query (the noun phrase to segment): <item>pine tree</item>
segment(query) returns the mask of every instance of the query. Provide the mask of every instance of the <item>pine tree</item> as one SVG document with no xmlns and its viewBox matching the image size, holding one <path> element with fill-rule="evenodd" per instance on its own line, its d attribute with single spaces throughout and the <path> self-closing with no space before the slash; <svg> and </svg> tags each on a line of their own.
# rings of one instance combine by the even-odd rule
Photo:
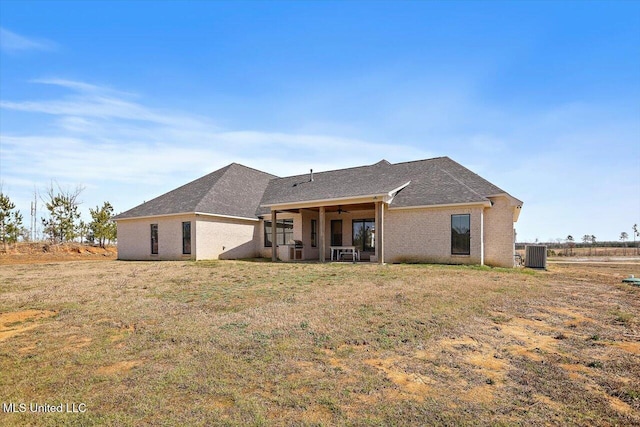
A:
<svg viewBox="0 0 640 427">
<path fill-rule="evenodd" d="M 116 237 L 116 224 L 111 219 L 113 215 L 113 206 L 108 202 L 105 201 L 101 209 L 97 205 L 95 210 L 90 208 L 90 213 L 93 221 L 89 225 L 89 227 L 92 232 L 93 236 L 99 243 L 100 247 L 104 248 L 106 241 L 112 242 Z"/>
<path fill-rule="evenodd" d="M 623 255 L 626 255 L 626 251 L 627 245 L 626 241 L 628 238 L 628 233 L 624 232 L 621 232 L 620 237 L 620 239 L 623 243 Z"/>
<path fill-rule="evenodd" d="M 48 200 L 44 200 L 46 208 L 49 213 L 49 219 L 42 218 L 42 222 L 44 227 L 44 233 L 48 235 L 53 243 L 61 243 L 67 241 L 71 241 L 76 237 L 78 232 L 76 223 L 80 218 L 80 214 L 78 210 L 79 203 L 78 198 L 80 193 L 85 189 L 81 186 L 76 187 L 75 191 L 64 191 L 58 185 L 58 193 L 54 192 L 53 185 L 47 191 Z"/>
<path fill-rule="evenodd" d="M 6 251 L 7 247 L 7 243 L 13 243 L 17 241 L 21 231 L 23 218 L 19 210 L 15 210 L 15 205 L 8 196 L 1 192 L 0 193 L 0 238 L 3 244 L 3 250 Z"/>
<path fill-rule="evenodd" d="M 566 239 L 569 250 L 568 256 L 569 255 L 573 255 L 573 247 L 575 246 L 574 239 L 572 235 L 568 235 Z"/>
</svg>

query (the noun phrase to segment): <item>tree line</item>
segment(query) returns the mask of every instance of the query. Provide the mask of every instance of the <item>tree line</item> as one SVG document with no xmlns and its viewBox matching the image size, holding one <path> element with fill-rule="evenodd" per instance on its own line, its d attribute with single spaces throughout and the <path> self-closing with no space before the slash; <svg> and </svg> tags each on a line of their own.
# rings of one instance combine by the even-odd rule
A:
<svg viewBox="0 0 640 427">
<path fill-rule="evenodd" d="M 113 214 L 113 206 L 107 201 L 93 209 L 89 209 L 91 220 L 88 224 L 81 219 L 79 208 L 80 202 L 79 198 L 85 187 L 79 185 L 74 189 L 64 189 L 58 184 L 55 189 L 53 183 L 40 195 L 46 209 L 47 215 L 40 218 L 43 229 L 43 236 L 53 244 L 71 242 L 79 238 L 80 242 L 97 243 L 102 247 L 116 240 L 116 223 L 112 220 Z M 0 186 L 0 236 L 5 252 L 8 244 L 20 241 L 30 241 L 32 238 L 30 230 L 23 226 L 23 216 Z"/>
<path fill-rule="evenodd" d="M 582 243 L 569 234 L 565 239 L 559 238 L 554 241 L 544 243 L 547 247 L 555 249 L 562 249 L 565 256 L 572 256 L 575 248 L 588 248 L 590 256 L 594 247 L 618 247 L 623 248 L 623 255 L 626 255 L 629 241 L 629 234 L 625 231 L 620 233 L 619 241 L 605 241 L 599 242 L 596 236 L 587 234 L 583 235 L 580 239 Z M 640 231 L 636 223 L 631 228 L 631 234 L 633 238 L 632 253 L 635 251 L 636 255 L 640 255 Z M 516 249 L 523 249 L 526 243 L 516 243 Z M 536 238 L 536 244 L 538 243 Z"/>
</svg>

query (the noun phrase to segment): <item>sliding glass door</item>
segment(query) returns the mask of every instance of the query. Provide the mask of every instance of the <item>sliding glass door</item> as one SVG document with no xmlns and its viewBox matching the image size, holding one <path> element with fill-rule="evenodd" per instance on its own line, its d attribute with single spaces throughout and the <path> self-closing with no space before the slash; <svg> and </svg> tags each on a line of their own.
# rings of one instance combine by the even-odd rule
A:
<svg viewBox="0 0 640 427">
<path fill-rule="evenodd" d="M 375 240 L 374 235 L 375 219 L 360 219 L 352 221 L 353 245 L 359 250 L 365 252 L 371 252 L 375 250 Z"/>
</svg>

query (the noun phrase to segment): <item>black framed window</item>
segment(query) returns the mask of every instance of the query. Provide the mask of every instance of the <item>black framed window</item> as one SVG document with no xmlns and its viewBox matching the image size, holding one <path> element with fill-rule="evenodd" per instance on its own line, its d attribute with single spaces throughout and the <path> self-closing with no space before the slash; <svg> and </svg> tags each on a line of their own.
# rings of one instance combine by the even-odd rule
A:
<svg viewBox="0 0 640 427">
<path fill-rule="evenodd" d="M 150 231 L 151 254 L 158 254 L 158 224 L 151 224 L 150 229 L 151 233 Z"/>
<path fill-rule="evenodd" d="M 470 255 L 470 215 L 468 214 L 451 215 L 451 253 L 454 255 Z"/>
<path fill-rule="evenodd" d="M 331 246 L 342 246 L 342 220 L 331 220 Z"/>
<path fill-rule="evenodd" d="M 375 220 L 373 219 L 360 219 L 352 221 L 352 233 L 353 245 L 358 249 L 362 251 L 375 251 L 375 245 L 374 236 Z"/>
<path fill-rule="evenodd" d="M 191 254 L 191 222 L 183 222 L 182 225 L 182 253 L 185 254 Z"/>
<path fill-rule="evenodd" d="M 311 247 L 317 247 L 317 220 L 313 219 L 311 219 Z"/>
<path fill-rule="evenodd" d="M 277 237 L 276 245 L 284 245 L 289 241 L 293 239 L 293 219 L 283 219 L 281 220 L 277 220 L 276 227 L 276 239 Z M 271 237 L 272 233 L 272 221 L 264 221 L 264 237 L 265 247 L 272 247 Z"/>
</svg>

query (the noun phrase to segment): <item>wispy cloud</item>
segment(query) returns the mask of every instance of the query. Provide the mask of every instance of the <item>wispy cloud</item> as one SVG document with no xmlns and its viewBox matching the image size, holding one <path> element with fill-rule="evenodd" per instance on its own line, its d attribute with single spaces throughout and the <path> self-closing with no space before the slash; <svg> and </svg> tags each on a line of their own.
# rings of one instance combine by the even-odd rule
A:
<svg viewBox="0 0 640 427">
<path fill-rule="evenodd" d="M 170 125 L 179 125 L 181 120 L 191 121 L 192 126 L 198 124 L 190 119 L 176 115 L 162 114 L 140 105 L 120 98 L 98 94 L 90 94 L 61 100 L 45 101 L 26 101 L 22 102 L 0 101 L 0 108 L 25 112 L 42 113 L 61 116 L 92 117 L 98 119 L 121 119 Z"/>
<path fill-rule="evenodd" d="M 29 179 L 46 183 L 51 179 L 100 187 L 103 194 L 110 191 L 115 194 L 102 196 L 123 209 L 232 162 L 237 162 L 283 176 L 306 172 L 309 168 L 324 170 L 375 162 L 395 152 L 395 161 L 429 157 L 431 153 L 408 146 L 375 143 L 361 139 L 314 133 L 267 132 L 250 129 L 223 129 L 209 118 L 183 112 L 154 108 L 140 102 L 137 96 L 102 86 L 78 81 L 51 78 L 31 81 L 37 84 L 55 85 L 71 90 L 68 95 L 53 99 L 17 101 L 0 101 L 0 108 L 13 111 L 51 115 L 47 131 L 0 135 L 2 150 L 0 157 L 3 167 L 2 174 L 16 185 Z M 31 184 L 23 190 L 33 191 Z"/>
<path fill-rule="evenodd" d="M 14 53 L 22 51 L 38 50 L 43 51 L 52 51 L 57 49 L 58 45 L 54 42 L 49 40 L 36 38 L 29 38 L 0 27 L 0 50 L 10 53 Z"/>
<path fill-rule="evenodd" d="M 300 132 L 221 127 L 214 119 L 183 111 L 158 108 L 148 105 L 143 96 L 80 81 L 50 78 L 35 80 L 31 83 L 53 85 L 68 89 L 67 95 L 43 100 L 0 101 L 0 108 L 17 112 L 49 115 L 45 130 L 0 135 L 1 180 L 23 192 L 26 207 L 35 183 L 40 186 L 54 179 L 66 185 L 83 184 L 92 190 L 86 201 L 91 205 L 110 200 L 118 210 L 124 210 L 232 162 L 237 162 L 281 176 L 304 173 L 311 168 L 318 171 L 373 163 L 383 158 L 393 162 L 448 155 L 525 201 L 525 209 L 517 227 L 522 238 L 547 238 L 593 231 L 578 229 L 574 210 L 587 210 L 594 199 L 607 200 L 600 209 L 609 209 L 601 214 L 624 224 L 625 205 L 637 192 L 637 162 L 628 164 L 630 169 L 619 168 L 621 159 L 637 159 L 640 154 L 636 141 L 640 130 L 637 120 L 629 122 L 618 114 L 607 114 L 598 106 L 573 103 L 519 115 L 492 111 L 486 114 L 481 107 L 470 102 L 454 106 L 483 124 L 452 134 L 424 135 L 418 145 L 405 142 L 381 143 L 357 136 L 351 137 L 319 130 Z M 536 225 L 541 219 L 548 223 L 549 235 L 535 235 Z M 598 168 L 584 169 L 593 163 L 598 158 Z M 606 150 L 602 148 L 603 141 L 609 141 Z M 629 152 L 625 147 L 637 147 Z M 496 121 L 507 125 L 495 126 Z"/>
<path fill-rule="evenodd" d="M 79 92 L 99 94 L 108 94 L 131 97 L 136 96 L 131 92 L 126 92 L 122 91 L 102 85 L 97 85 L 84 82 L 58 78 L 40 78 L 30 80 L 31 83 L 34 83 L 50 85 L 68 88 Z"/>
</svg>

